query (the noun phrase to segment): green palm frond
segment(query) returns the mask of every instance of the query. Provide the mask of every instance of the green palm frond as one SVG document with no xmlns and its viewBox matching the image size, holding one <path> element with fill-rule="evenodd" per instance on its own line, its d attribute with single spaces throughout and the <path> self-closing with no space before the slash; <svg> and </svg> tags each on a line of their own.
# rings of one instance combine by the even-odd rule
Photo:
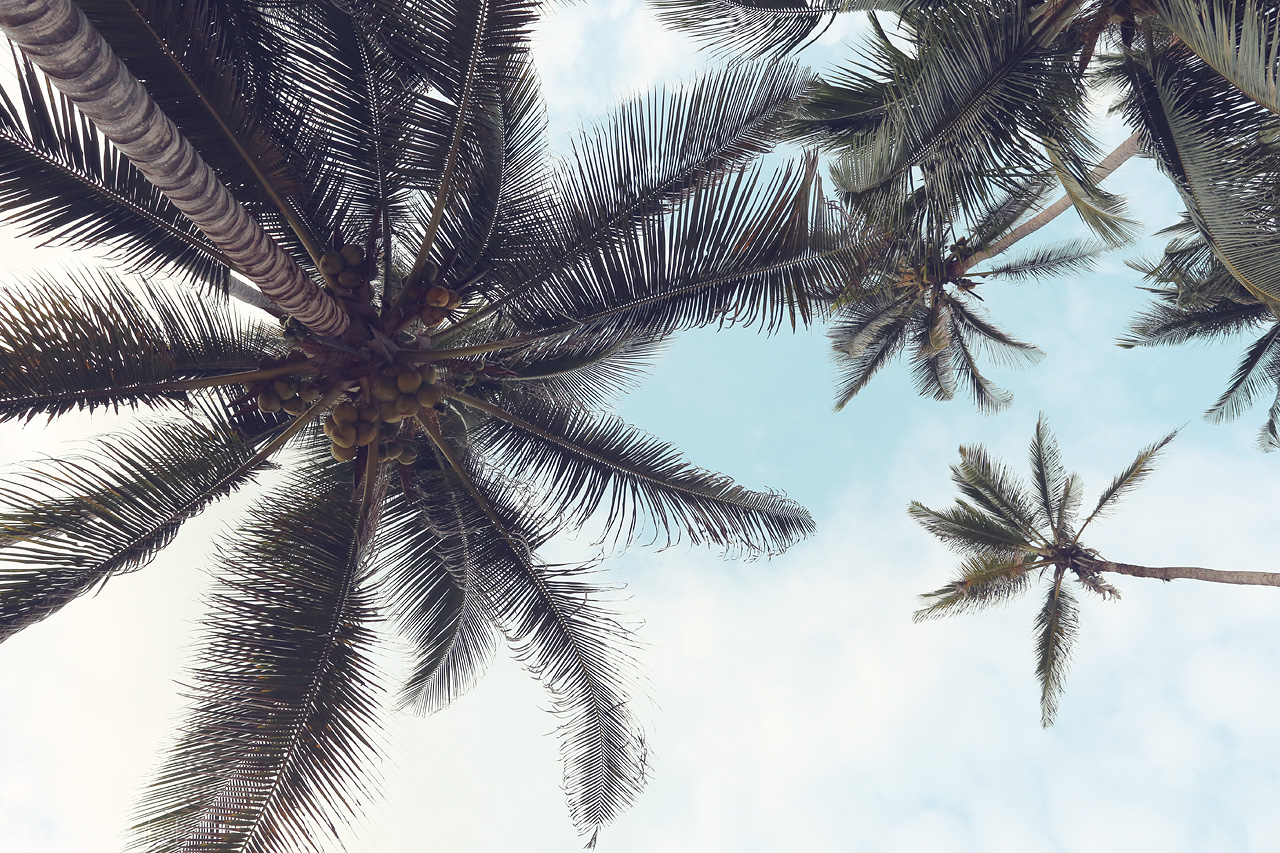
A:
<svg viewBox="0 0 1280 853">
<path fill-rule="evenodd" d="M 668 26 L 686 33 L 715 53 L 751 57 L 786 54 L 798 49 L 818 33 L 819 27 L 828 26 L 837 14 L 872 10 L 899 12 L 913 5 L 914 0 L 653 0 L 659 20 Z"/>
<path fill-rule="evenodd" d="M 148 425 L 129 435 L 101 440 L 91 454 L 43 462 L 7 477 L 0 498 L 0 641 L 48 616 L 78 596 L 96 588 L 115 575 L 140 569 L 173 539 L 182 524 L 214 501 L 248 483 L 269 464 L 262 460 L 253 465 L 254 448 L 217 423 L 194 418 L 186 423 Z"/>
<path fill-rule="evenodd" d="M 954 297 L 950 302 L 951 317 L 959 337 L 973 350 L 991 358 L 998 364 L 1010 367 L 1023 367 L 1036 364 L 1044 358 L 1044 352 L 1034 345 L 1015 338 L 996 326 L 987 318 L 986 313 L 971 302 Z"/>
<path fill-rule="evenodd" d="M 1274 114 L 1250 100 L 1187 52 L 1174 47 L 1131 54 L 1111 76 L 1121 78 L 1128 89 L 1121 106 L 1127 117 L 1139 127 L 1144 146 L 1175 183 L 1195 224 L 1225 268 L 1260 301 L 1273 304 L 1280 300 L 1280 268 L 1273 261 L 1280 248 L 1280 233 L 1274 228 L 1276 160 L 1258 140 L 1259 131 L 1275 121 Z"/>
<path fill-rule="evenodd" d="M 1035 494 L 1037 515 L 1046 528 L 1053 532 L 1055 545 L 1062 540 L 1059 522 L 1063 517 L 1064 497 L 1068 492 L 1068 475 L 1062 464 L 1060 450 L 1056 439 L 1050 430 L 1046 419 L 1042 414 L 1038 420 L 1029 451 L 1032 482 Z"/>
<path fill-rule="evenodd" d="M 919 622 L 972 612 L 1005 604 L 1025 592 L 1029 584 L 1032 570 L 1025 565 L 1022 557 L 975 555 L 965 559 L 961 564 L 959 576 L 942 588 L 919 596 L 921 603 L 925 605 L 913 613 L 913 622 Z"/>
<path fill-rule="evenodd" d="M 653 526 L 654 539 L 665 538 L 668 547 L 686 535 L 693 544 L 710 544 L 730 552 L 754 555 L 778 553 L 814 530 L 812 518 L 798 504 L 776 493 L 748 491 L 722 475 L 696 468 L 684 461 L 673 446 L 642 433 L 613 416 L 561 405 L 549 405 L 534 398 L 519 400 L 498 399 L 499 407 L 487 403 L 484 411 L 493 414 L 471 437 L 486 456 L 510 471 L 517 471 L 546 490 L 538 503 L 542 511 L 579 527 L 598 512 L 603 512 L 605 527 L 616 543 L 629 544 L 646 534 L 646 517 Z M 461 394 L 462 403 L 483 402 Z"/>
<path fill-rule="evenodd" d="M 1199 0 L 1193 3 L 1174 0 L 1153 0 L 1162 25 L 1170 29 L 1205 62 L 1251 98 L 1276 113 L 1280 113 L 1280 17 L 1274 3 L 1263 3 L 1256 0 Z"/>
<path fill-rule="evenodd" d="M 851 182 L 843 190 L 890 205 L 916 182 L 928 187 L 932 200 L 971 213 L 1003 192 L 1015 191 L 1030 177 L 1042 175 L 1047 165 L 1042 139 L 1054 139 L 1058 158 L 1078 181 L 1088 183 L 1086 163 L 1096 148 L 1081 130 L 1086 116 L 1081 81 L 1075 67 L 1076 46 L 1064 38 L 1047 44 L 1021 3 L 1001 2 L 993 4 L 946 4 L 912 18 L 908 52 L 901 50 L 882 33 L 876 33 L 865 49 L 866 64 L 847 68 L 828 82 L 819 83 L 806 101 L 797 132 L 843 150 Z"/>
<path fill-rule="evenodd" d="M 184 404 L 186 393 L 163 389 L 163 383 L 248 370 L 281 351 L 265 328 L 238 320 L 221 305 L 210 305 L 193 294 L 171 295 L 155 288 L 131 289 L 109 274 L 68 274 L 61 281 L 38 276 L 19 288 L 0 289 L 0 421 L 46 414 L 56 416 L 74 410 Z"/>
<path fill-rule="evenodd" d="M 1205 414 L 1206 419 L 1216 423 L 1235 419 L 1252 405 L 1257 396 L 1264 392 L 1271 393 L 1280 388 L 1280 322 L 1274 322 L 1269 330 L 1255 341 L 1245 352 L 1225 390 Z"/>
<path fill-rule="evenodd" d="M 908 511 L 909 516 L 955 551 L 972 552 L 978 556 L 1009 559 L 1034 552 L 1035 548 L 1023 533 L 988 513 L 982 512 L 962 500 L 957 500 L 955 507 L 940 511 L 931 509 L 915 501 L 911 502 Z"/>
<path fill-rule="evenodd" d="M 1275 323 L 1276 318 L 1263 303 L 1241 288 L 1237 298 L 1223 298 L 1210 301 L 1194 296 L 1186 299 L 1181 288 L 1152 288 L 1156 301 L 1133 319 L 1117 342 L 1122 347 L 1177 345 L 1196 340 L 1213 340 L 1255 329 L 1261 324 Z"/>
<path fill-rule="evenodd" d="M 983 273 L 969 273 L 975 275 L 1000 276 L 1020 281 L 1082 272 L 1091 268 L 1099 255 L 1108 250 L 1108 247 L 1084 240 L 1073 240 L 1065 242 L 1040 246 L 1020 256 L 989 266 Z"/>
<path fill-rule="evenodd" d="M 853 302 L 838 313 L 828 332 L 838 370 L 836 410 L 842 409 L 868 384 L 872 377 L 904 349 L 913 306 L 910 296 L 879 292 Z"/>
<path fill-rule="evenodd" d="M 1143 482 L 1154 468 L 1154 462 L 1163 449 L 1176 437 L 1178 430 L 1174 430 L 1158 441 L 1142 449 L 1132 463 L 1117 475 L 1101 495 L 1096 506 L 1081 526 L 1077 538 L 1092 520 L 1109 512 L 1120 499 Z"/>
<path fill-rule="evenodd" d="M 1053 724 L 1064 689 L 1066 672 L 1069 666 L 1072 647 L 1078 633 L 1078 608 L 1074 597 L 1062 583 L 1064 570 L 1059 569 L 1054 576 L 1054 580 L 1035 622 L 1036 642 L 1036 676 L 1041 688 L 1041 723 L 1046 729 Z"/>
<path fill-rule="evenodd" d="M 433 455 L 425 452 L 405 476 L 411 480 L 406 486 L 410 498 L 402 498 L 395 488 L 388 496 L 380 537 L 380 550 L 387 553 L 380 571 L 394 618 L 415 647 L 415 666 L 401 693 L 401 704 L 420 713 L 431 713 L 446 706 L 473 686 L 494 654 L 499 638 L 486 602 L 478 588 L 477 567 L 468 554 L 472 527 L 478 520 L 467 518 L 465 505 L 456 493 L 432 488 L 442 477 Z"/>
<path fill-rule="evenodd" d="M 585 335 L 579 340 L 570 340 L 523 353 L 519 361 L 513 361 L 510 366 L 515 375 L 503 378 L 503 383 L 515 389 L 531 386 L 553 398 L 571 398 L 590 408 L 601 408 L 623 391 L 638 384 L 644 372 L 661 357 L 666 347 L 664 339 L 646 340 L 642 338 L 620 343 L 600 343 Z"/>
<path fill-rule="evenodd" d="M 756 203 L 761 214 L 769 210 L 763 202 L 742 194 L 755 184 L 739 176 L 729 189 L 720 186 L 725 175 L 738 171 L 769 146 L 789 116 L 794 101 L 809 79 L 807 73 L 788 63 L 737 66 L 707 75 L 690 85 L 628 103 L 594 133 L 576 142 L 574 162 L 555 176 L 556 191 L 543 200 L 542 218 L 550 228 L 511 261 L 497 263 L 486 277 L 486 291 L 498 310 L 509 311 L 523 330 L 557 325 L 566 315 L 585 322 L 589 315 L 613 306 L 601 302 L 599 289 L 611 282 L 583 282 L 587 276 L 613 273 L 605 263 L 622 263 L 622 273 L 636 261 L 624 254 L 628 242 L 660 241 L 666 256 L 669 245 L 705 254 L 710 238 L 693 233 L 664 233 L 671 225 L 667 214 L 678 208 L 685 222 L 707 214 L 712 201 L 724 206 L 725 219 L 733 222 L 740 209 Z M 650 264 L 634 287 L 650 282 L 656 286 L 673 271 Z M 786 197 L 781 187 L 797 182 L 796 177 L 773 184 L 773 204 Z M 736 261 L 750 261 L 759 251 L 749 247 Z M 780 213 L 774 218 L 783 223 L 793 220 Z M 727 245 L 720 251 L 738 250 L 738 245 Z"/>
<path fill-rule="evenodd" d="M 226 280 L 228 260 L 153 185 L 61 97 L 52 95 L 30 63 L 24 62 L 17 67 L 19 103 L 0 87 L 0 211 L 23 234 L 40 237 L 53 244 L 104 249 L 132 269 L 152 271 L 168 267 L 216 287 Z"/>
<path fill-rule="evenodd" d="M 559 731 L 565 772 L 564 785 L 574 822 L 581 831 L 595 833 L 635 799 L 645 782 L 644 740 L 631 714 L 625 688 L 634 678 L 630 634 L 599 603 L 600 588 L 586 580 L 586 567 L 555 567 L 538 562 L 533 553 L 549 532 L 509 503 L 504 489 L 459 461 L 456 470 L 463 482 L 451 487 L 467 507 L 471 536 L 469 555 L 474 562 L 478 587 L 517 657 L 537 676 L 554 699 L 554 709 L 563 721 Z"/>
<path fill-rule="evenodd" d="M 1280 449 L 1280 391 L 1278 391 L 1275 400 L 1269 410 L 1267 418 L 1259 432 L 1257 443 L 1259 449 L 1268 452 Z M 1280 388 L 1280 378 L 1276 385 Z"/>
<path fill-rule="evenodd" d="M 368 580 L 371 541 L 360 533 L 362 516 L 342 466 L 331 463 L 302 473 L 261 502 L 218 555 L 219 582 L 213 593 L 194 679 L 193 706 L 167 761 L 144 797 L 136 827 L 138 849 L 158 853 L 191 844 L 226 850 L 252 850 L 264 853 L 321 849 L 323 839 L 369 795 L 365 769 L 370 761 L 380 691 L 371 657 L 375 611 Z"/>
<path fill-rule="evenodd" d="M 1052 142 L 1046 145 L 1046 154 L 1057 178 L 1082 222 L 1111 247 L 1117 247 L 1135 239 L 1141 224 L 1125 215 L 1126 206 L 1122 198 L 1101 189 L 1090 179 L 1082 179 L 1063 163 L 1057 152 L 1057 145 Z"/>
<path fill-rule="evenodd" d="M 991 514 L 996 519 L 1027 537 L 1030 542 L 1043 545 L 1051 542 L 1037 528 L 1035 502 L 1027 495 L 1024 485 L 1008 467 L 996 460 L 981 445 L 967 445 L 960 448 L 961 463 L 951 466 L 952 480 L 962 494 L 971 500 L 980 509 Z"/>
</svg>

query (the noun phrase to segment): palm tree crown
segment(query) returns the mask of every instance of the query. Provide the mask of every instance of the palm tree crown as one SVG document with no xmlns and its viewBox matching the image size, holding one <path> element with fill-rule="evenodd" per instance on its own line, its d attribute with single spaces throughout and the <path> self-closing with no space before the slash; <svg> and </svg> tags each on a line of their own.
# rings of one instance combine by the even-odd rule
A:
<svg viewBox="0 0 1280 853">
<path fill-rule="evenodd" d="M 20 65 L 17 99 L 0 101 L 0 208 L 28 232 L 109 250 L 137 271 L 172 273 L 215 293 L 233 271 L 271 289 L 297 285 L 300 302 L 276 324 L 239 319 L 222 300 L 153 282 L 138 290 L 105 273 L 46 277 L 6 291 L 0 310 L 0 420 L 110 407 L 148 410 L 157 418 L 127 434 L 102 439 L 87 457 L 39 463 L 9 478 L 0 493 L 0 640 L 53 613 L 70 600 L 148 562 L 194 513 L 253 481 L 267 489 L 247 520 L 214 556 L 217 574 L 190 714 L 139 811 L 138 848 L 279 851 L 310 848 L 361 800 L 380 688 L 371 663 L 375 621 L 387 613 L 417 651 L 401 704 L 424 712 L 446 705 L 469 686 L 501 639 L 544 684 L 560 717 L 566 788 L 575 823 L 592 838 L 644 785 L 643 740 L 628 707 L 629 639 L 598 598 L 587 567 L 547 566 L 536 553 L 552 536 L 597 518 L 620 545 L 644 536 L 704 543 L 744 555 L 776 553 L 811 530 L 810 515 L 780 494 L 750 491 L 685 462 L 673 448 L 600 410 L 673 332 L 733 317 L 770 329 L 812 319 L 814 287 L 859 262 L 831 221 L 811 162 L 768 176 L 750 162 L 773 143 L 808 75 L 790 64 L 739 67 L 627 106 L 581 139 L 569 163 L 548 157 L 536 79 L 525 47 L 538 6 L 525 0 L 317 4 L 85 2 L 86 25 L 104 39 L 104 74 L 141 97 L 183 137 L 267 240 L 262 252 L 284 252 L 306 281 L 262 279 L 222 240 L 167 196 L 77 113 L 79 79 L 56 62 L 57 97 L 31 64 Z M 39 64 L 55 53 L 27 31 L 34 5 L 4 1 L 0 21 Z M 323 325 L 329 303 L 342 315 L 337 326 Z"/>
</svg>

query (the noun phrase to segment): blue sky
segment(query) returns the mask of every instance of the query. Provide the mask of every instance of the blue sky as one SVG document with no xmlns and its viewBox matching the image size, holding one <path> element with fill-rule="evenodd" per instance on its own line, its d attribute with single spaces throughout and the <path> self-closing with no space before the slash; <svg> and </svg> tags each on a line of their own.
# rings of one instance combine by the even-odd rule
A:
<svg viewBox="0 0 1280 853">
<path fill-rule="evenodd" d="M 653 754 L 654 780 L 635 808 L 600 836 L 608 853 L 763 853 L 767 851 L 1237 851 L 1274 849 L 1280 741 L 1271 717 L 1279 702 L 1280 591 L 1120 578 L 1123 601 L 1082 601 L 1081 634 L 1056 727 L 1040 729 L 1032 656 L 1033 598 L 998 611 L 920 626 L 910 622 L 916 594 L 943 584 L 956 560 L 904 514 L 912 498 L 940 508 L 952 500 L 947 468 L 961 443 L 981 442 L 1022 470 L 1037 413 L 1046 412 L 1061 441 L 1066 464 L 1084 476 L 1087 502 L 1144 446 L 1175 427 L 1184 429 L 1156 473 L 1114 517 L 1098 524 L 1089 544 L 1113 559 L 1145 564 L 1274 569 L 1276 457 L 1253 449 L 1260 408 L 1227 426 L 1206 425 L 1198 416 L 1220 391 L 1243 345 L 1124 352 L 1112 343 L 1143 298 L 1122 259 L 1162 245 L 1150 241 L 1104 259 L 1096 271 L 1048 283 L 983 289 L 993 319 L 1049 353 L 1038 367 L 994 373 L 1016 396 L 1009 412 L 984 418 L 962 401 L 944 404 L 916 398 L 904 367 L 890 368 L 840 414 L 831 412 L 834 376 L 822 330 L 767 337 L 742 329 L 684 335 L 618 410 L 627 420 L 682 447 L 692 461 L 753 487 L 781 489 L 813 510 L 819 533 L 780 558 L 745 564 L 683 547 L 611 557 L 611 578 L 627 584 L 620 605 L 638 627 L 648 698 L 640 700 Z M 180 711 L 179 682 L 204 584 L 201 559 L 249 493 L 191 522 L 162 558 L 4 644 L 0 660 L 0 838 L 12 853 L 97 853 L 118 848 L 132 803 Z M 551 852 L 580 848 L 564 809 L 553 721 L 537 684 L 502 658 L 473 692 L 432 719 L 388 718 L 384 795 L 349 834 L 350 851 Z M 562 8 L 540 28 L 538 48 L 557 148 L 577 121 L 597 119 L 620 94 L 639 92 L 660 77 L 686 78 L 706 60 L 679 38 L 656 29 L 642 6 L 617 0 Z M 1177 217 L 1177 196 L 1147 163 L 1131 162 L 1107 185 L 1127 195 L 1149 233 Z M 0 462 L 63 451 L 86 425 L 0 429 Z M 853 19 L 830 30 L 809 62 L 845 55 Z M 65 259 L 11 240 L 4 254 L 10 267 Z M 549 558 L 579 559 L 594 553 L 588 537 L 555 546 Z M 1077 234 L 1080 224 L 1065 215 L 1046 240 Z M 1113 145 L 1127 133 L 1108 125 L 1101 133 Z"/>
</svg>

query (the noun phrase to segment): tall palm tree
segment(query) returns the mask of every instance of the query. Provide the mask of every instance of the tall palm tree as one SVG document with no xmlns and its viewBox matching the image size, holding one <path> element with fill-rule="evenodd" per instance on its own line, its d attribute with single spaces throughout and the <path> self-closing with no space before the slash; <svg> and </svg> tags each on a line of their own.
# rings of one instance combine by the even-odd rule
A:
<svg viewBox="0 0 1280 853">
<path fill-rule="evenodd" d="M 950 509 L 938 511 L 912 501 L 908 514 L 949 547 L 965 556 L 955 579 L 920 598 L 925 605 L 913 615 L 919 621 L 970 612 L 1006 603 L 1024 593 L 1038 580 L 1045 600 L 1035 620 L 1036 676 L 1040 686 L 1042 724 L 1048 728 L 1056 717 L 1072 646 L 1078 630 L 1078 607 L 1067 581 L 1106 600 L 1121 597 L 1106 575 L 1117 574 L 1165 580 L 1192 579 L 1219 583 L 1280 586 L 1280 573 L 1218 570 L 1195 567 L 1154 567 L 1111 561 L 1084 544 L 1082 537 L 1090 524 L 1108 513 L 1150 474 L 1155 459 L 1174 436 L 1173 432 L 1145 449 L 1104 489 L 1092 511 L 1080 522 L 1082 483 L 1077 475 L 1064 470 L 1058 445 L 1042 414 L 1030 446 L 1030 487 L 980 446 L 961 446 L 959 463 L 952 466 L 952 478 L 961 495 Z"/>
<path fill-rule="evenodd" d="M 525 48 L 537 6 L 524 0 L 336 4 L 85 2 L 86 18 L 51 1 L 1 0 L 0 24 L 65 95 L 55 95 L 35 67 L 19 65 L 20 92 L 0 104 L 0 208 L 29 232 L 110 251 L 149 279 L 137 288 L 104 274 L 48 276 L 7 289 L 0 303 L 0 420 L 123 407 L 152 413 L 135 431 L 101 439 L 88 455 L 32 465 L 0 488 L 0 640 L 52 614 L 69 601 L 149 562 L 189 518 L 230 492 L 259 481 L 265 494 L 213 559 L 217 575 L 190 715 L 140 807 L 138 849 L 311 850 L 362 802 L 379 688 L 370 663 L 375 621 L 388 612 L 417 655 L 400 702 L 422 712 L 444 706 L 467 689 L 501 639 L 545 686 L 559 715 L 566 790 L 575 824 L 592 838 L 644 785 L 644 744 L 628 705 L 629 637 L 598 599 L 590 568 L 546 565 L 537 552 L 555 534 L 600 521 L 613 543 L 682 538 L 744 555 L 779 552 L 812 529 L 810 515 L 782 495 L 748 490 L 684 462 L 675 449 L 602 410 L 674 332 L 734 317 L 769 329 L 814 318 L 813 288 L 859 263 L 823 202 L 813 162 L 769 176 L 751 162 L 775 140 L 808 76 L 790 64 L 735 68 L 628 105 L 579 141 L 573 161 L 553 162 L 545 149 L 539 88 Z M 127 137 L 110 147 L 83 115 L 115 134 L 106 105 L 118 105 L 176 153 L 186 184 L 154 163 L 134 164 Z M 172 277 L 216 292 L 231 271 L 252 279 L 276 304 L 281 324 L 242 319 L 218 298 L 165 284 Z M 186 196 L 209 197 L 244 230 L 217 230 Z M 246 244 L 268 259 L 262 273 L 241 251 Z"/>
</svg>

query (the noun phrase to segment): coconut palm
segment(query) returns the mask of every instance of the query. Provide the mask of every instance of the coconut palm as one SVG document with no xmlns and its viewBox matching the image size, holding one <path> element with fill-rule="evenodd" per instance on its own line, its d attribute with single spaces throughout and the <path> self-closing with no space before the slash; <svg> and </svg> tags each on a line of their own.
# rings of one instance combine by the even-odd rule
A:
<svg viewBox="0 0 1280 853">
<path fill-rule="evenodd" d="M 0 493 L 0 640 L 52 614 L 69 601 L 149 562 L 189 518 L 230 492 L 258 483 L 262 498 L 213 558 L 217 578 L 194 682 L 193 708 L 138 811 L 138 849 L 312 850 L 367 798 L 366 766 L 382 688 L 371 664 L 375 625 L 385 612 L 416 652 L 400 704 L 422 712 L 442 707 L 470 686 L 501 639 L 544 685 L 557 712 L 572 819 L 590 837 L 631 802 L 644 784 L 644 741 L 629 708 L 630 639 L 601 600 L 589 566 L 548 566 L 537 554 L 549 538 L 591 522 L 614 543 L 684 539 L 747 555 L 776 553 L 812 529 L 810 515 L 780 494 L 750 491 L 684 462 L 674 448 L 623 423 L 603 409 L 674 332 L 734 317 L 769 329 L 814 318 L 813 286 L 857 263 L 822 200 L 813 162 L 769 176 L 750 163 L 776 138 L 808 76 L 790 64 L 735 68 L 628 105 L 580 140 L 569 163 L 548 157 L 537 83 L 525 46 L 538 7 L 524 0 L 456 0 L 447 3 L 243 4 L 84 3 L 89 19 L 65 3 L 0 0 L 0 24 L 35 65 L 19 64 L 20 89 L 0 104 L 0 208 L 26 232 L 109 252 L 148 281 L 134 286 L 109 273 L 55 274 L 10 287 L 0 302 L 0 420 L 22 420 L 101 408 L 137 410 L 148 418 L 132 432 L 102 438 L 85 456 L 38 463 L 8 476 Z M 247 279 L 261 288 L 281 322 L 247 318 L 216 295 L 222 286 Z"/>
<path fill-rule="evenodd" d="M 961 495 L 950 509 L 938 511 L 912 501 L 908 514 L 949 547 L 964 555 L 957 577 L 944 586 L 920 597 L 925 605 L 913 615 L 917 622 L 999 606 L 1029 591 L 1038 580 L 1044 600 L 1035 620 L 1036 676 L 1040 686 L 1042 724 L 1047 727 L 1055 720 L 1078 624 L 1078 605 L 1068 582 L 1103 599 L 1118 599 L 1121 593 L 1107 579 L 1108 573 L 1165 580 L 1192 579 L 1220 583 L 1280 586 L 1280 573 L 1214 570 L 1196 567 L 1154 567 L 1111 561 L 1086 545 L 1082 538 L 1091 523 L 1113 511 L 1119 500 L 1145 480 L 1162 450 L 1175 437 L 1173 432 L 1146 448 L 1106 488 L 1089 514 L 1080 522 L 1082 483 L 1076 474 L 1065 471 L 1056 439 L 1042 414 L 1030 446 L 1030 486 L 979 445 L 961 446 L 959 463 L 952 466 L 952 478 Z"/>
</svg>

